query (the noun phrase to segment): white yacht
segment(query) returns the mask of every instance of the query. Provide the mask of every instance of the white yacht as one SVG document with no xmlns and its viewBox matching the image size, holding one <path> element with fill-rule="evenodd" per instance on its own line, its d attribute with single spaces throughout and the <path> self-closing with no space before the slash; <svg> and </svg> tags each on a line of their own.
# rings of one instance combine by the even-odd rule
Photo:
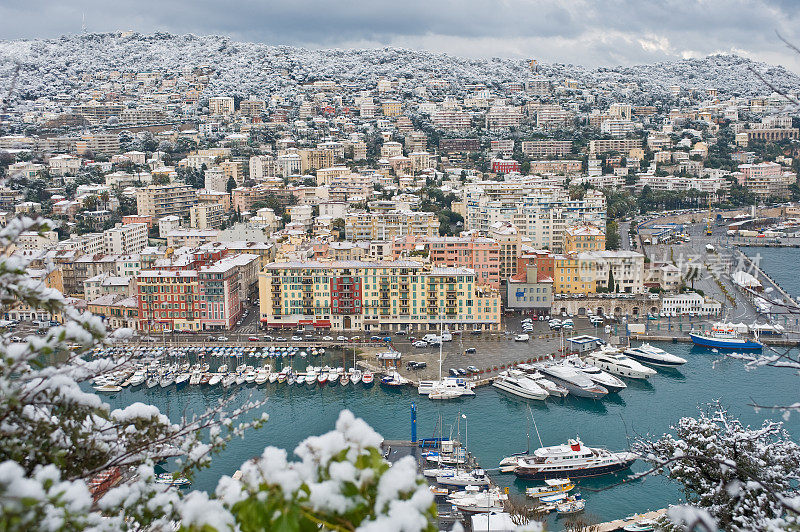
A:
<svg viewBox="0 0 800 532">
<path fill-rule="evenodd" d="M 475 395 L 474 389 L 474 384 L 462 378 L 456 377 L 446 377 L 440 380 L 420 380 L 418 386 L 418 393 L 421 395 L 428 395 L 436 390 L 445 389 L 454 389 L 461 392 L 461 395 Z"/>
<path fill-rule="evenodd" d="M 615 393 L 627 388 L 627 385 L 620 379 L 587 362 L 582 360 L 576 356 L 566 358 L 566 363 L 571 365 L 589 377 L 594 382 L 604 387 L 610 392 Z"/>
<path fill-rule="evenodd" d="M 568 389 L 545 377 L 535 366 L 528 364 L 519 364 L 518 368 L 526 372 L 528 378 L 532 380 L 547 391 L 550 396 L 557 397 L 564 397 L 570 393 Z"/>
<path fill-rule="evenodd" d="M 467 486 L 464 491 L 456 492 L 449 495 L 446 501 L 464 512 L 479 513 L 477 512 L 503 511 L 505 502 L 509 497 L 497 487 L 482 492 L 480 486 Z"/>
<path fill-rule="evenodd" d="M 626 469 L 636 460 L 637 456 L 629 452 L 614 452 L 601 448 L 593 448 L 585 446 L 579 439 L 570 439 L 567 444 L 539 448 L 531 455 L 520 458 L 514 472 L 518 477 L 526 479 L 572 478 L 581 478 L 592 477 L 612 473 Z"/>
<path fill-rule="evenodd" d="M 490 484 L 490 480 L 483 469 L 477 469 L 469 472 L 465 471 L 458 471 L 451 475 L 437 475 L 436 480 L 438 484 L 450 486 L 487 486 Z"/>
<path fill-rule="evenodd" d="M 653 346 L 648 343 L 644 343 L 638 347 L 630 347 L 625 350 L 625 354 L 631 358 L 643 363 L 656 366 L 669 367 L 676 367 L 686 363 L 686 359 L 676 356 L 661 349 Z"/>
<path fill-rule="evenodd" d="M 514 370 L 501 372 L 493 382 L 492 386 L 517 396 L 529 399 L 543 400 L 550 395 L 548 391 L 543 388 L 533 380 L 528 378 L 523 372 Z"/>
<path fill-rule="evenodd" d="M 591 353 L 585 357 L 585 361 L 596 366 L 615 375 L 631 378 L 640 379 L 646 379 L 657 373 L 651 368 L 645 366 L 623 354 L 619 350 L 611 348 L 602 348 L 599 350 Z"/>
<path fill-rule="evenodd" d="M 597 384 L 593 381 L 585 374 L 571 366 L 562 364 L 545 364 L 539 366 L 539 370 L 551 380 L 560 385 L 564 386 L 573 396 L 597 399 L 604 397 L 609 392 L 606 388 Z"/>
<path fill-rule="evenodd" d="M 133 375 L 130 379 L 130 386 L 135 387 L 140 385 L 144 383 L 147 377 L 147 372 L 143 369 L 138 369 Z"/>
</svg>

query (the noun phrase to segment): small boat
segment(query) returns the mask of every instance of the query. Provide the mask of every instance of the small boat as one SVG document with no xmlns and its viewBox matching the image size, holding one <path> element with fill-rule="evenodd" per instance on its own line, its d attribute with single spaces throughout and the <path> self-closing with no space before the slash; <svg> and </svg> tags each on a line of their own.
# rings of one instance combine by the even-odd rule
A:
<svg viewBox="0 0 800 532">
<path fill-rule="evenodd" d="M 257 377 L 257 373 L 256 372 L 252 370 L 248 370 L 245 374 L 245 382 L 249 384 L 254 383 Z"/>
<path fill-rule="evenodd" d="M 271 372 L 268 377 L 269 384 L 270 383 L 274 383 L 278 380 L 279 374 L 278 372 Z"/>
<path fill-rule="evenodd" d="M 357 369 L 354 369 L 351 375 L 351 380 L 353 384 L 357 384 L 362 381 L 362 374 L 361 370 Z"/>
<path fill-rule="evenodd" d="M 193 372 L 190 377 L 189 382 L 190 385 L 196 385 L 200 384 L 200 381 L 202 377 L 202 373 L 198 370 L 198 371 Z"/>
<path fill-rule="evenodd" d="M 268 380 L 270 372 L 268 368 L 261 367 L 257 372 L 255 376 L 254 383 L 258 385 L 264 384 Z"/>
<path fill-rule="evenodd" d="M 223 377 L 222 383 L 223 387 L 227 388 L 229 387 L 236 382 L 236 375 L 232 373 L 230 373 Z"/>
<path fill-rule="evenodd" d="M 165 484 L 177 487 L 186 486 L 190 484 L 190 482 L 187 478 L 183 477 L 175 477 L 170 473 L 165 473 L 157 475 L 155 482 L 161 484 Z"/>
<path fill-rule="evenodd" d="M 328 372 L 327 372 L 323 370 L 319 375 L 318 374 L 317 380 L 320 385 L 324 385 L 328 382 L 329 376 Z"/>
<path fill-rule="evenodd" d="M 646 519 L 641 519 L 623 527 L 622 530 L 626 532 L 650 532 L 654 531 L 657 524 L 656 520 Z"/>
<path fill-rule="evenodd" d="M 509 498 L 506 494 L 501 492 L 499 487 L 493 488 L 484 492 L 480 491 L 480 486 L 467 486 L 464 491 L 454 493 L 449 495 L 447 502 L 457 507 L 460 511 L 475 513 L 479 512 L 483 513 L 493 511 L 504 511 L 505 501 Z"/>
<path fill-rule="evenodd" d="M 456 469 L 451 467 L 446 467 L 442 468 L 431 468 L 423 470 L 423 475 L 428 478 L 434 478 L 441 475 L 443 476 L 452 475 L 456 473 Z"/>
<path fill-rule="evenodd" d="M 362 382 L 364 386 L 372 386 L 372 385 L 374 381 L 374 374 L 370 371 L 365 371 L 362 376 L 361 381 Z"/>
<path fill-rule="evenodd" d="M 565 502 L 561 503 L 556 506 L 556 510 L 559 515 L 570 515 L 582 512 L 585 508 L 585 500 L 580 498 L 580 494 L 576 494 L 574 498 L 570 498 Z"/>
<path fill-rule="evenodd" d="M 130 379 L 130 387 L 136 387 L 144 383 L 146 379 L 146 370 L 137 370 Z"/>
<path fill-rule="evenodd" d="M 661 349 L 653 346 L 648 343 L 644 343 L 638 347 L 630 347 L 625 350 L 626 355 L 640 362 L 650 365 L 666 367 L 676 367 L 686 363 L 686 359 L 676 356 Z"/>
<path fill-rule="evenodd" d="M 223 377 L 223 374 L 217 373 L 212 375 L 208 383 L 211 386 L 215 386 L 221 382 Z"/>
<path fill-rule="evenodd" d="M 403 377 L 396 371 L 392 371 L 385 376 L 380 381 L 381 385 L 392 388 L 393 387 L 399 387 L 404 386 L 410 382 L 409 380 Z"/>
<path fill-rule="evenodd" d="M 432 400 L 449 400 L 458 398 L 462 396 L 463 394 L 456 390 L 443 388 L 444 389 L 438 389 L 433 391 L 428 394 L 428 398 Z"/>
<path fill-rule="evenodd" d="M 241 385 L 245 383 L 246 379 L 246 374 L 243 372 L 239 373 L 236 373 L 234 379 L 235 377 L 235 382 L 237 385 Z"/>
<path fill-rule="evenodd" d="M 328 382 L 332 384 L 335 384 L 338 380 L 340 376 L 340 374 L 338 370 L 335 369 L 328 373 Z"/>
<path fill-rule="evenodd" d="M 555 478 L 551 479 L 545 479 L 545 486 L 535 487 L 530 487 L 526 489 L 526 496 L 533 498 L 541 498 L 568 492 L 574 488 L 575 484 L 568 478 L 564 479 Z"/>
<path fill-rule="evenodd" d="M 465 471 L 459 471 L 451 475 L 437 475 L 436 480 L 437 483 L 442 485 L 457 486 L 488 486 L 490 483 L 490 479 L 482 469 L 477 469 L 469 472 Z"/>
<path fill-rule="evenodd" d="M 439 487 L 431 485 L 429 488 L 431 492 L 432 493 L 437 497 L 441 497 L 449 495 L 449 491 L 448 489 L 443 487 Z"/>
<path fill-rule="evenodd" d="M 157 377 L 153 376 L 153 377 L 148 378 L 146 382 L 146 387 L 149 389 L 154 387 L 158 385 L 159 384 L 159 380 Z"/>
<path fill-rule="evenodd" d="M 191 377 L 192 376 L 188 373 L 182 373 L 176 377 L 175 382 L 177 388 L 180 389 L 184 387 L 188 384 Z"/>
<path fill-rule="evenodd" d="M 311 367 L 311 370 L 306 372 L 306 384 L 312 386 L 316 385 L 319 376 L 315 369 Z"/>
<path fill-rule="evenodd" d="M 295 384 L 296 380 L 296 378 L 294 374 L 293 373 L 289 373 L 287 376 L 286 380 L 286 384 L 290 386 Z"/>
<path fill-rule="evenodd" d="M 175 382 L 175 378 L 172 374 L 168 372 L 161 376 L 159 383 L 160 387 L 165 388 L 171 385 Z"/>
<path fill-rule="evenodd" d="M 100 392 L 109 393 L 118 392 L 122 390 L 122 386 L 114 384 L 105 384 L 93 387 L 96 391 Z"/>
<path fill-rule="evenodd" d="M 296 378 L 296 383 L 297 385 L 301 385 L 305 384 L 306 380 L 306 375 L 302 374 L 298 374 Z"/>
<path fill-rule="evenodd" d="M 340 380 L 340 384 L 343 386 L 347 386 L 350 382 L 350 377 L 348 373 L 343 373 L 341 376 Z"/>
</svg>

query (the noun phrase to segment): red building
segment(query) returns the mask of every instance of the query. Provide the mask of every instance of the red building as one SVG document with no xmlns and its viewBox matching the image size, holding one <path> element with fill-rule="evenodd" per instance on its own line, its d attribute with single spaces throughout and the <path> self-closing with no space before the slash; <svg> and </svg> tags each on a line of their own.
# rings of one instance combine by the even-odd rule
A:
<svg viewBox="0 0 800 532">
<path fill-rule="evenodd" d="M 504 174 L 515 172 L 520 172 L 521 167 L 520 163 L 514 160 L 496 159 L 491 160 L 491 171 L 495 173 L 499 173 Z"/>
</svg>

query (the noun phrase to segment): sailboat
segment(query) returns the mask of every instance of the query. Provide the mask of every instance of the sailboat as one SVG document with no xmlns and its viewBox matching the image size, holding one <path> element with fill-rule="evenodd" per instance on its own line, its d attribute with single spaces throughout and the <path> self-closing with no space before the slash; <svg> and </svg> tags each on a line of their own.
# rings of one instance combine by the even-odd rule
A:
<svg viewBox="0 0 800 532">
<path fill-rule="evenodd" d="M 427 381 L 420 381 L 418 388 L 418 393 L 423 394 L 427 393 L 430 400 L 446 400 L 457 399 L 464 395 L 475 395 L 469 382 L 464 379 L 443 379 L 442 372 L 442 362 L 443 364 L 442 349 L 443 341 L 439 341 L 439 379 L 433 382 Z M 443 321 L 440 317 L 440 338 L 443 338 Z"/>
</svg>

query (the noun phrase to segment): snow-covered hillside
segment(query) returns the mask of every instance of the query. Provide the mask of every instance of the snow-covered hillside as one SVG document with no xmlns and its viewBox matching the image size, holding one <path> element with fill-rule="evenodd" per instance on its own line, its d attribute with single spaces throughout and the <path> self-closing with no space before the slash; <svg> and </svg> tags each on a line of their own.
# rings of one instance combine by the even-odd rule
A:
<svg viewBox="0 0 800 532">
<path fill-rule="evenodd" d="M 174 71 L 207 64 L 215 69 L 207 91 L 220 95 L 262 96 L 303 83 L 323 79 L 363 86 L 373 84 L 379 77 L 402 78 L 421 82 L 427 79 L 440 78 L 453 82 L 455 86 L 477 83 L 494 84 L 514 80 L 523 80 L 530 76 L 527 61 L 510 59 L 469 59 L 427 52 L 393 48 L 358 50 L 315 50 L 232 41 L 226 37 L 164 34 L 121 36 L 114 34 L 70 35 L 50 40 L 0 41 L 0 81 L 6 82 L 18 62 L 22 67 L 17 92 L 24 98 L 70 94 L 78 88 L 77 78 L 82 74 L 103 70 L 145 71 L 159 69 Z M 586 83 L 635 83 L 644 91 L 658 96 L 670 85 L 700 89 L 716 87 L 721 96 L 752 96 L 771 92 L 749 69 L 757 69 L 773 86 L 792 91 L 800 90 L 800 77 L 781 67 L 754 62 L 737 56 L 718 55 L 704 58 L 629 67 L 590 69 L 575 65 L 545 64 L 540 66 L 540 74 L 561 81 L 567 76 Z"/>
</svg>

